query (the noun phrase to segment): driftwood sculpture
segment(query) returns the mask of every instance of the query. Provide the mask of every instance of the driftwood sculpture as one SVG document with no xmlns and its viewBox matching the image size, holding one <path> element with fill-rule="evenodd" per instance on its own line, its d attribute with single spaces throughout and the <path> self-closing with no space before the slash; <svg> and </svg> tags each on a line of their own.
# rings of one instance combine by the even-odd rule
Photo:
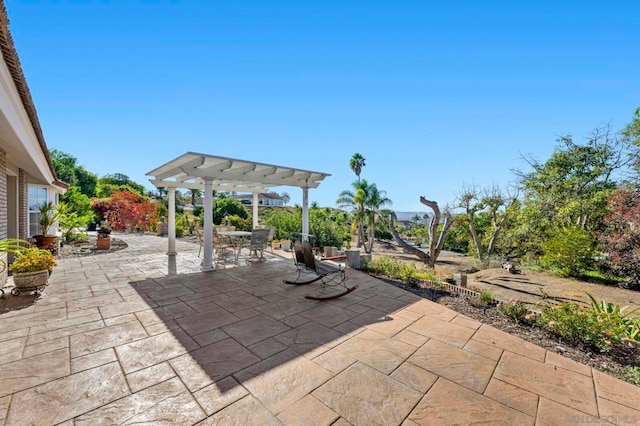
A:
<svg viewBox="0 0 640 426">
<path fill-rule="evenodd" d="M 433 270 L 437 259 L 443 247 L 445 238 L 453 222 L 449 213 L 445 214 L 443 226 L 438 236 L 438 228 L 442 218 L 442 214 L 436 201 L 427 200 L 421 195 L 420 202 L 430 208 L 434 213 L 428 226 L 429 247 L 428 251 L 414 246 L 404 241 L 395 228 L 396 216 L 394 212 L 391 212 L 389 223 L 391 232 L 394 238 L 399 245 L 408 252 L 416 256 Z"/>
</svg>

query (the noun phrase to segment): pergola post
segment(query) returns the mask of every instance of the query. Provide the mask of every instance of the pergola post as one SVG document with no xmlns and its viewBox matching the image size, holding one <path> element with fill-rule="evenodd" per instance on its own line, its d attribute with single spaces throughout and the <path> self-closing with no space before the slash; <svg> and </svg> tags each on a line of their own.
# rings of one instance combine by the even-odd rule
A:
<svg viewBox="0 0 640 426">
<path fill-rule="evenodd" d="M 175 215 L 176 209 L 175 203 L 176 189 L 173 187 L 168 187 L 168 216 L 169 214 L 168 223 L 168 249 L 166 254 L 169 256 L 174 256 L 177 254 L 176 249 L 176 224 Z"/>
<path fill-rule="evenodd" d="M 213 213 L 212 208 L 213 202 L 212 179 L 204 179 L 204 186 L 203 190 L 204 194 L 203 206 L 204 214 L 204 224 L 203 228 L 204 236 L 203 259 L 201 267 L 201 271 L 211 271 L 214 269 L 213 264 Z"/>
<path fill-rule="evenodd" d="M 253 228 L 255 229 L 258 225 L 258 211 L 259 193 L 255 192 L 252 193 L 253 196 L 252 201 L 253 221 Z"/>
<path fill-rule="evenodd" d="M 309 227 L 308 196 L 308 187 L 303 187 L 302 190 L 302 240 L 308 241 L 309 237 Z"/>
</svg>

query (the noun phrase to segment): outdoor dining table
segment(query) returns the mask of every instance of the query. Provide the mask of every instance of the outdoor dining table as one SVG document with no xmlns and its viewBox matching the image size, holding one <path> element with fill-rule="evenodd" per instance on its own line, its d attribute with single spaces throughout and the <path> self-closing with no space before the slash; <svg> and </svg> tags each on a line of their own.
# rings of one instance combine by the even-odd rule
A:
<svg viewBox="0 0 640 426">
<path fill-rule="evenodd" d="M 235 257 L 236 263 L 239 258 L 240 252 L 246 241 L 251 238 L 251 231 L 237 231 L 218 231 L 218 235 L 230 237 L 231 240 L 236 252 Z"/>
</svg>

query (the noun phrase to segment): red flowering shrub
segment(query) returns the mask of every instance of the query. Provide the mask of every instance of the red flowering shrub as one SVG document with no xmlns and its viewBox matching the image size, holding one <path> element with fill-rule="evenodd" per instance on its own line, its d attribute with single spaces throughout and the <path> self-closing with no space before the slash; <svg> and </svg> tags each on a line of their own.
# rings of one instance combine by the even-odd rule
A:
<svg viewBox="0 0 640 426">
<path fill-rule="evenodd" d="M 609 212 L 604 219 L 606 227 L 599 237 L 606 256 L 605 264 L 614 274 L 627 278 L 626 287 L 640 289 L 640 192 L 625 190 L 618 190 L 609 197 L 607 205 Z"/>
<path fill-rule="evenodd" d="M 94 202 L 93 206 L 96 213 L 101 219 L 109 221 L 112 228 L 118 231 L 145 231 L 149 230 L 150 224 L 155 220 L 153 216 L 154 209 L 154 205 L 146 199 L 128 191 L 114 191 L 108 200 Z"/>
</svg>

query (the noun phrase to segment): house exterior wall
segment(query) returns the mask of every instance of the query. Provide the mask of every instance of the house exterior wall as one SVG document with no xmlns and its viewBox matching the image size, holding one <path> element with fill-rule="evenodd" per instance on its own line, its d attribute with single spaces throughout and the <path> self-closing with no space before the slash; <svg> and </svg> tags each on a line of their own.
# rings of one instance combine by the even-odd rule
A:
<svg viewBox="0 0 640 426">
<path fill-rule="evenodd" d="M 24 170 L 20 169 L 18 173 L 18 237 L 21 239 L 28 239 L 28 176 Z"/>
<path fill-rule="evenodd" d="M 7 197 L 8 199 L 7 177 L 6 162 L 6 153 L 4 149 L 0 148 L 0 239 L 4 239 L 7 238 L 8 222 Z M 7 271 L 3 268 L 2 272 L 0 272 L 0 285 L 4 285 L 6 283 L 7 275 Z M 7 257 L 7 253 L 0 253 L 0 259 L 2 264 L 6 265 Z"/>
<path fill-rule="evenodd" d="M 273 198 L 264 194 L 259 194 L 259 198 L 258 205 L 261 206 L 284 206 L 284 200 L 277 198 Z M 235 200 L 240 202 L 246 205 L 253 205 L 253 198 L 251 193 L 247 195 L 237 195 L 233 197 Z"/>
</svg>

